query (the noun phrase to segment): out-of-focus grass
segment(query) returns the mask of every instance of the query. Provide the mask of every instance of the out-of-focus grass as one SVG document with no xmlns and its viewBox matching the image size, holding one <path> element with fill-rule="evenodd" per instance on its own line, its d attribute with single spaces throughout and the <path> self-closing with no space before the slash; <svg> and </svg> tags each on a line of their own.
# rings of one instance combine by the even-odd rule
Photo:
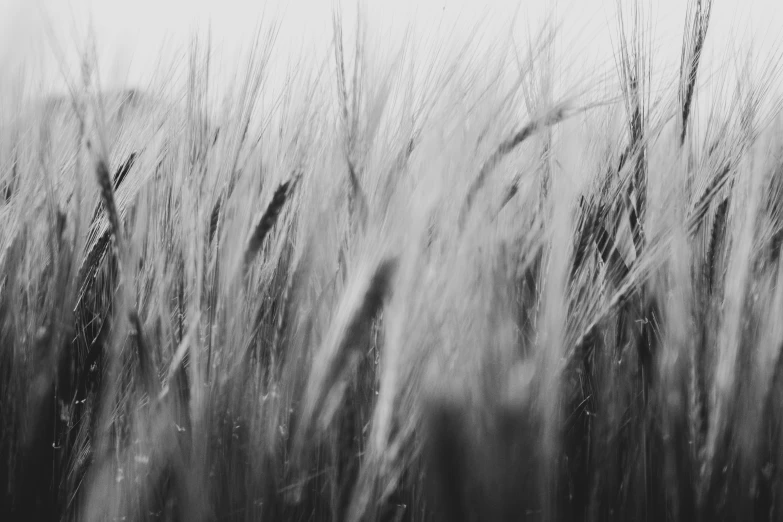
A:
<svg viewBox="0 0 783 522">
<path fill-rule="evenodd" d="M 693 2 L 688 13 L 679 78 L 670 92 L 653 92 L 644 18 L 635 10 L 618 26 L 618 90 L 604 99 L 555 99 L 556 69 L 547 37 L 529 51 L 507 47 L 508 60 L 471 60 L 469 46 L 450 61 L 433 63 L 429 82 L 414 83 L 415 53 L 400 53 L 390 69 L 369 60 L 361 39 L 347 58 L 337 14 L 332 73 L 294 70 L 280 103 L 260 104 L 270 47 L 260 39 L 235 90 L 217 105 L 209 89 L 209 54 L 194 44 L 180 97 L 137 91 L 99 93 L 88 79 L 69 96 L 31 104 L 0 122 L 0 457 L 0 513 L 4 520 L 656 520 L 779 519 L 781 506 L 780 349 L 783 338 L 781 151 L 773 66 L 757 80 L 748 74 L 701 119 L 693 102 L 699 91 L 698 64 L 709 19 L 709 2 Z"/>
</svg>

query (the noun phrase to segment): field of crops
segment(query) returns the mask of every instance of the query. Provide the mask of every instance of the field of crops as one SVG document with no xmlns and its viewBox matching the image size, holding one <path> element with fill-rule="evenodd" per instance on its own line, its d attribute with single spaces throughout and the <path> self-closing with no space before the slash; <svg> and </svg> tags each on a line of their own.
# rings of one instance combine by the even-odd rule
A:
<svg viewBox="0 0 783 522">
<path fill-rule="evenodd" d="M 232 89 L 218 100 L 210 89 L 210 46 L 195 40 L 181 66 L 186 79 L 182 88 L 103 90 L 88 52 L 68 95 L 41 98 L 24 88 L 6 93 L 0 120 L 0 520 L 514 521 L 519 520 L 662 521 L 783 520 L 783 137 L 777 96 L 778 62 L 755 63 L 751 55 L 730 58 L 739 81 L 701 74 L 700 60 L 709 28 L 711 1 L 691 0 L 683 24 L 680 68 L 662 83 L 652 65 L 648 27 L 637 10 L 626 11 L 615 30 L 614 83 L 581 86 L 564 98 L 553 57 L 554 23 L 517 45 L 500 43 L 476 58 L 469 47 L 425 61 L 408 48 L 379 64 L 358 37 L 350 41 L 336 12 L 328 61 L 319 68 L 293 67 L 279 98 L 265 99 L 265 66 L 274 48 L 260 36 Z M 707 88 L 709 103 L 696 103 Z"/>
</svg>

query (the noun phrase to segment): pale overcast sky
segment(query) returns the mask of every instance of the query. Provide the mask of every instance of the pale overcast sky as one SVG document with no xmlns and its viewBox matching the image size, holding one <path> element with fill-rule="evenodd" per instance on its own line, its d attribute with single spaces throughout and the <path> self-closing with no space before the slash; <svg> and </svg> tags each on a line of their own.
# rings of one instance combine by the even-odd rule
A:
<svg viewBox="0 0 783 522">
<path fill-rule="evenodd" d="M 45 72 L 57 78 L 54 57 L 58 52 L 67 60 L 76 60 L 78 41 L 90 18 L 95 29 L 103 83 L 110 85 L 144 85 L 164 52 L 186 42 L 194 27 L 211 27 L 212 37 L 221 62 L 230 62 L 238 46 L 246 45 L 259 22 L 278 21 L 279 31 L 276 46 L 278 53 L 299 52 L 303 49 L 326 49 L 331 35 L 331 0 L 0 0 L 0 67 L 5 71 L 16 71 L 20 64 L 35 74 Z M 611 61 L 611 38 L 615 38 L 617 0 L 559 0 L 555 1 L 513 0 L 364 0 L 363 5 L 371 27 L 371 45 L 384 45 L 401 39 L 407 26 L 415 26 L 414 34 L 435 42 L 449 34 L 458 40 L 471 33 L 480 19 L 486 36 L 504 30 L 513 19 L 516 23 L 516 34 L 524 40 L 525 30 L 553 8 L 564 24 L 560 33 L 560 51 L 568 55 L 573 65 L 590 66 L 582 58 L 597 54 Z M 715 0 L 710 35 L 712 47 L 707 50 L 724 58 L 728 49 L 741 47 L 740 42 L 752 35 L 758 52 L 781 48 L 779 31 L 783 26 L 783 8 L 780 0 Z M 675 61 L 679 56 L 686 0 L 638 0 L 650 9 L 657 59 Z M 343 1 L 343 10 L 349 18 L 357 5 L 355 0 Z M 620 2 L 627 7 L 633 0 Z"/>
</svg>

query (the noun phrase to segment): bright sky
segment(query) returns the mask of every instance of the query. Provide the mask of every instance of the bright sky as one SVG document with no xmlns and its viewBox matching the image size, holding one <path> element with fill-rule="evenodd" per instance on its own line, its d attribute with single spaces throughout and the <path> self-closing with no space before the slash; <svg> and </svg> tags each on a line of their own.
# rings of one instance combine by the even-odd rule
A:
<svg viewBox="0 0 783 522">
<path fill-rule="evenodd" d="M 21 64 L 29 73 L 49 75 L 44 89 L 52 88 L 58 77 L 57 58 L 78 64 L 78 51 L 89 19 L 94 27 L 100 56 L 101 77 L 105 85 L 145 85 L 162 56 L 185 43 L 195 27 L 210 27 L 219 63 L 230 63 L 239 47 L 248 45 L 254 29 L 261 21 L 266 25 L 275 20 L 280 24 L 275 50 L 283 55 L 309 49 L 327 49 L 331 35 L 332 0 L 0 0 L 0 71 L 16 71 Z M 527 37 L 527 30 L 554 8 L 563 24 L 558 45 L 573 67 L 591 68 L 590 56 L 600 55 L 608 66 L 611 59 L 611 39 L 617 35 L 616 14 L 618 3 L 628 7 L 634 0 L 558 0 L 545 1 L 517 0 L 360 0 L 369 20 L 371 45 L 383 45 L 402 40 L 406 28 L 414 26 L 412 34 L 430 41 L 441 41 L 449 34 L 458 41 L 471 33 L 481 19 L 484 36 L 507 32 L 510 21 L 515 21 L 515 36 L 523 42 Z M 758 52 L 781 49 L 779 31 L 783 24 L 783 11 L 778 0 L 715 0 L 709 36 L 712 46 L 707 48 L 720 61 L 751 34 Z M 657 59 L 674 64 L 679 56 L 686 0 L 638 0 L 650 10 Z M 356 0 L 343 1 L 343 11 L 350 18 L 355 11 Z"/>
</svg>

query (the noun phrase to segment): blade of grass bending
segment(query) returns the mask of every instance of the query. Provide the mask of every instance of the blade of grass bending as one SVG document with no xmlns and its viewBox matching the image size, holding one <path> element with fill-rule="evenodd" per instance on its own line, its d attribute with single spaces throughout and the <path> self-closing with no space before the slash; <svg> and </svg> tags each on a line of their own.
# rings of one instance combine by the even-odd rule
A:
<svg viewBox="0 0 783 522">
<path fill-rule="evenodd" d="M 95 167 L 95 171 L 101 194 L 101 198 L 108 218 L 111 233 L 114 238 L 115 249 L 118 253 L 122 250 L 121 227 L 121 222 L 115 199 L 113 181 L 106 162 L 103 158 L 98 158 Z"/>
<path fill-rule="evenodd" d="M 529 122 L 508 139 L 501 143 L 489 158 L 483 164 L 476 179 L 472 182 L 460 212 L 458 223 L 460 229 L 464 228 L 465 221 L 472 208 L 473 204 L 478 193 L 485 185 L 490 174 L 502 159 L 517 147 L 541 129 L 555 125 L 567 119 L 594 108 L 610 104 L 606 102 L 599 102 L 572 109 L 569 102 L 561 102 L 538 118 Z M 519 186 L 519 179 L 516 179 L 506 193 L 501 209 L 513 196 Z"/>
<path fill-rule="evenodd" d="M 87 290 L 89 282 L 94 276 L 104 259 L 109 247 L 112 234 L 117 230 L 112 224 L 110 211 L 106 211 L 110 221 L 110 227 L 103 231 L 97 240 L 93 241 L 77 273 L 77 293 L 76 308 L 80 304 Z M 118 189 L 127 176 L 137 157 L 137 153 L 133 152 L 116 171 L 110 186 L 113 187 L 109 195 L 114 202 L 113 192 Z M 104 173 L 97 173 L 101 190 L 101 204 L 97 204 L 92 221 L 93 225 L 99 217 L 101 208 L 108 209 L 105 203 L 106 199 L 105 179 L 102 183 L 99 178 L 108 175 L 108 170 Z M 119 222 L 118 214 L 115 221 Z M 116 205 L 113 210 L 116 214 Z"/>
<path fill-rule="evenodd" d="M 512 136 L 500 144 L 490 157 L 483 164 L 478 175 L 471 185 L 469 189 L 459 217 L 459 224 L 461 229 L 478 193 L 484 186 L 490 174 L 501 160 L 518 146 L 542 128 L 557 124 L 574 113 L 569 111 L 567 103 L 561 103 L 548 111 L 540 117 L 529 122 Z"/>
<path fill-rule="evenodd" d="M 294 446 L 299 449 L 294 453 L 299 454 L 313 435 L 313 427 L 323 431 L 328 427 L 342 399 L 343 386 L 346 377 L 354 366 L 356 355 L 362 351 L 362 339 L 368 337 L 373 321 L 378 317 L 390 293 L 399 262 L 395 256 L 383 260 L 378 264 L 366 284 L 366 288 L 358 296 L 350 291 L 340 305 L 341 309 L 329 335 L 331 339 L 316 356 L 307 388 L 301 423 Z M 361 297 L 355 304 L 351 303 L 353 297 Z"/>
<path fill-rule="evenodd" d="M 157 396 L 159 401 L 165 398 L 169 391 L 169 384 L 182 363 L 186 353 L 190 346 L 196 333 L 200 318 L 200 313 L 196 313 L 192 320 L 190 325 L 184 337 L 177 348 L 173 356 L 164 382 L 160 394 Z"/>
<path fill-rule="evenodd" d="M 283 182 L 279 185 L 274 194 L 264 213 L 256 225 L 250 237 L 243 257 L 244 269 L 246 271 L 259 252 L 267 235 L 274 226 L 286 202 L 289 198 L 293 191 L 299 178 L 296 174 L 293 178 Z"/>
</svg>

